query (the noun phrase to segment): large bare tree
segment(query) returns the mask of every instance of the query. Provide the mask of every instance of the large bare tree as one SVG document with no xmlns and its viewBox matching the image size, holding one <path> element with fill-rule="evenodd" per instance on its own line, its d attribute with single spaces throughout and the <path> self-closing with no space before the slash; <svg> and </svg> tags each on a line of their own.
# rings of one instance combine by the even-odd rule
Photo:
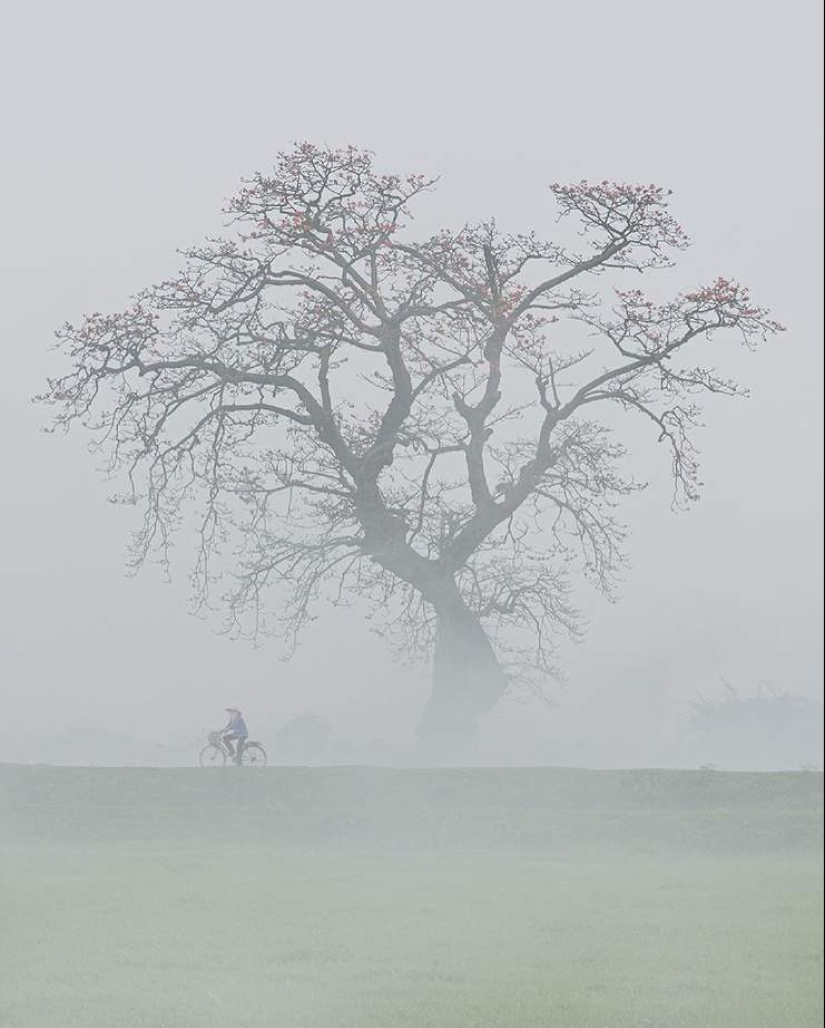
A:
<svg viewBox="0 0 825 1028">
<path fill-rule="evenodd" d="M 658 187 L 607 183 L 552 186 L 564 240 L 504 233 L 491 221 L 416 239 L 411 232 L 411 207 L 434 183 L 421 178 L 377 174 L 371 153 L 355 148 L 328 150 L 305 144 L 278 158 L 272 173 L 255 175 L 229 204 L 231 235 L 187 251 L 178 277 L 142 291 L 119 315 L 95 314 L 58 332 L 72 367 L 50 383 L 45 399 L 56 406 L 58 425 L 84 424 L 130 483 L 123 499 L 144 506 L 133 557 L 137 566 L 158 549 L 165 560 L 172 532 L 197 516 L 196 597 L 205 604 L 218 592 L 233 626 L 256 633 L 274 629 L 293 639 L 321 597 L 338 604 L 365 596 L 408 646 L 433 653 L 433 686 L 420 730 L 426 740 L 472 734 L 479 716 L 500 698 L 510 675 L 551 670 L 553 632 L 578 624 L 570 598 L 570 570 L 581 568 L 609 591 L 621 561 L 622 530 L 615 504 L 636 485 L 624 473 L 624 450 L 614 435 L 624 420 L 600 415 L 609 408 L 642 416 L 670 450 L 677 494 L 683 502 L 696 497 L 697 466 L 689 435 L 703 393 L 736 394 L 738 387 L 691 358 L 697 342 L 728 329 L 748 346 L 780 328 L 735 282 L 724 279 L 658 303 L 637 290 L 597 289 L 607 281 L 666 267 L 688 240 L 667 209 L 667 193 Z"/>
</svg>

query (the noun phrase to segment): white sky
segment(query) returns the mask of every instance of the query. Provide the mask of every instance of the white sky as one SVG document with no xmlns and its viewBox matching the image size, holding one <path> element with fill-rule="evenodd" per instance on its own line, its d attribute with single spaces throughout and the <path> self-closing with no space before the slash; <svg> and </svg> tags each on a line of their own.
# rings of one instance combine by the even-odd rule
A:
<svg viewBox="0 0 825 1028">
<path fill-rule="evenodd" d="M 0 165 L 0 224 L 5 357 L 0 414 L 2 437 L 0 659 L 4 717 L 0 741 L 92 725 L 166 740 L 218 721 L 227 702 L 241 705 L 262 735 L 304 710 L 321 713 L 350 738 L 408 738 L 427 690 L 426 672 L 396 667 L 356 613 L 328 615 L 289 666 L 278 663 L 274 647 L 257 650 L 219 637 L 188 615 L 184 566 L 171 586 L 151 570 L 135 582 L 123 574 L 130 515 L 112 506 L 83 439 L 42 436 L 48 413 L 28 402 L 57 364 L 48 349 L 53 328 L 92 309 L 118 309 L 132 292 L 175 268 L 175 250 L 216 228 L 216 212 L 239 181 L 297 140 L 368 145 L 388 170 L 442 174 L 441 188 L 426 204 L 427 225 L 496 214 L 503 224 L 552 232 L 546 184 L 585 177 L 655 181 L 674 189 L 674 209 L 696 243 L 681 264 L 680 286 L 724 274 L 741 279 L 790 329 L 755 356 L 731 347 L 725 365 L 754 391 L 751 401 L 713 404 L 703 438 L 705 498 L 688 516 L 669 513 L 665 455 L 650 446 L 639 453 L 638 471 L 655 485 L 626 508 L 634 530 L 622 603 L 611 607 L 589 596 L 590 631 L 584 643 L 563 655 L 570 680 L 554 712 L 509 705 L 493 717 L 488 730 L 498 746 L 513 753 L 560 728 L 603 741 L 606 753 L 643 760 L 651 739 L 666 740 L 693 695 L 718 691 L 720 675 L 748 691 L 760 682 L 821 698 L 822 546 L 822 120 L 819 12 L 815 2 L 633 2 L 465 4 L 95 4 L 80 0 L 10 8 L 0 44 L 3 161 Z"/>
</svg>

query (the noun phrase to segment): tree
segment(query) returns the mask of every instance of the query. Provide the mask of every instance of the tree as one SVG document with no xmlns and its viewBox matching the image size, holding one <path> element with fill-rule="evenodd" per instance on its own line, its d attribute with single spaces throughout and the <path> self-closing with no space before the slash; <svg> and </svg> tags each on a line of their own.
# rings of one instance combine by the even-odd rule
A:
<svg viewBox="0 0 825 1028">
<path fill-rule="evenodd" d="M 610 407 L 642 416 L 670 450 L 678 503 L 697 498 L 697 465 L 690 439 L 702 394 L 735 395 L 739 387 L 688 358 L 700 341 L 730 329 L 748 346 L 780 328 L 740 285 L 725 279 L 657 303 L 635 289 L 599 293 L 602 278 L 665 269 L 688 239 L 668 211 L 668 193 L 654 185 L 586 184 L 551 186 L 561 217 L 579 228 L 571 246 L 529 234 L 507 234 L 490 221 L 414 239 L 410 211 L 434 181 L 376 173 L 372 154 L 355 148 L 328 151 L 306 143 L 279 157 L 271 174 L 257 174 L 228 205 L 232 235 L 186 251 L 179 275 L 139 293 L 122 314 L 94 314 L 57 332 L 71 363 L 68 373 L 50 382 L 44 399 L 57 406 L 56 425 L 84 424 L 107 454 L 109 471 L 125 472 L 129 488 L 119 499 L 144 506 L 131 560 L 138 566 L 156 551 L 166 561 L 171 536 L 193 509 L 200 517 L 194 579 L 197 602 L 208 605 L 219 581 L 230 624 L 240 632 L 280 631 L 291 640 L 313 614 L 319 596 L 341 604 L 363 595 L 412 650 L 433 652 L 433 690 L 420 728 L 424 739 L 471 734 L 479 716 L 500 698 L 509 676 L 551 670 L 554 631 L 578 629 L 570 593 L 571 572 L 579 566 L 609 592 L 622 559 L 617 503 L 638 484 L 625 475 L 615 421 L 597 416 Z M 281 609 L 272 616 L 271 585 Z"/>
<path fill-rule="evenodd" d="M 709 756 L 724 766 L 742 766 L 761 769 L 795 769 L 821 766 L 823 739 L 822 709 L 808 696 L 791 693 L 778 693 L 761 686 L 751 695 L 743 695 L 725 682 L 726 691 L 724 697 L 715 699 L 699 698 L 691 705 L 690 727 L 705 756 Z"/>
</svg>

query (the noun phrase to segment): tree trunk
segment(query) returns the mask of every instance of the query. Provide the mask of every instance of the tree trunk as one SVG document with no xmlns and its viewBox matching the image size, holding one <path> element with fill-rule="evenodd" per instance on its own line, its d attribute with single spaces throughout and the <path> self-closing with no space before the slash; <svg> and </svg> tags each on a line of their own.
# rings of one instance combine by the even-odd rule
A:
<svg viewBox="0 0 825 1028">
<path fill-rule="evenodd" d="M 436 605 L 437 626 L 434 656 L 432 692 L 419 727 L 419 749 L 433 760 L 459 760 L 471 756 L 476 738 L 479 718 L 499 700 L 505 689 L 505 675 L 488 637 L 478 619 L 457 594 Z"/>
</svg>

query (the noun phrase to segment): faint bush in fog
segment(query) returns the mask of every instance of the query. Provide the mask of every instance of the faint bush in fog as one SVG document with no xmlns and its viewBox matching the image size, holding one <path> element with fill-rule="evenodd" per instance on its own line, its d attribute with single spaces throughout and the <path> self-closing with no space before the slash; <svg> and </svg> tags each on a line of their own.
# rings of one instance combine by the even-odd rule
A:
<svg viewBox="0 0 825 1028">
<path fill-rule="evenodd" d="M 325 764 L 329 762 L 331 748 L 332 734 L 330 726 L 322 717 L 312 714 L 304 714 L 296 717 L 285 724 L 277 734 L 276 743 L 278 761 L 284 763 L 298 763 Z"/>
<path fill-rule="evenodd" d="M 747 695 L 726 684 L 725 696 L 710 699 L 702 697 L 692 703 L 689 721 L 693 741 L 700 747 L 702 756 L 722 767 L 744 767 L 756 769 L 814 769 L 820 766 L 823 746 L 822 708 L 807 696 L 790 693 L 778 693 L 761 685 L 754 694 Z"/>
</svg>

